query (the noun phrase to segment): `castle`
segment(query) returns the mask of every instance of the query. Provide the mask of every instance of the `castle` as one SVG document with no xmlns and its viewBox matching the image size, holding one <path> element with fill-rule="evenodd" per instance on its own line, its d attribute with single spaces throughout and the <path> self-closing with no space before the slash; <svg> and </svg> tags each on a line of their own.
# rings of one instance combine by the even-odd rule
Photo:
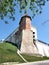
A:
<svg viewBox="0 0 49 65">
<path fill-rule="evenodd" d="M 11 43 L 17 44 L 18 48 L 20 52 L 20 53 L 27 54 L 39 54 L 40 55 L 49 57 L 49 45 L 37 39 L 37 29 L 31 25 L 31 21 L 32 21 L 31 17 L 27 15 L 23 15 L 25 16 L 22 16 L 20 22 L 19 21 L 19 26 L 13 33 L 8 36 L 5 40 L 6 41 L 13 42 Z"/>
</svg>

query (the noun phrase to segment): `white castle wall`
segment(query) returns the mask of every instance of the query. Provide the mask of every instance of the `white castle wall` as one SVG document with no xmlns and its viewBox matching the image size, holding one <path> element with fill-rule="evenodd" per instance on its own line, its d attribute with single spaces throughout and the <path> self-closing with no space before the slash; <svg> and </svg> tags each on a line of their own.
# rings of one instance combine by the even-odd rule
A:
<svg viewBox="0 0 49 65">
<path fill-rule="evenodd" d="M 20 53 L 31 54 L 38 54 L 38 52 L 34 44 L 33 43 L 33 32 L 30 30 L 23 30 L 22 37 L 22 41 L 21 46 Z"/>
<path fill-rule="evenodd" d="M 10 34 L 4 41 L 8 41 L 14 43 L 16 43 L 16 37 L 15 33 L 20 29 L 18 28 Z"/>
<path fill-rule="evenodd" d="M 41 54 L 42 56 L 46 56 L 49 57 L 49 46 L 48 45 L 43 43 L 44 42 L 37 41 L 37 43 L 36 44 L 40 55 Z"/>
</svg>

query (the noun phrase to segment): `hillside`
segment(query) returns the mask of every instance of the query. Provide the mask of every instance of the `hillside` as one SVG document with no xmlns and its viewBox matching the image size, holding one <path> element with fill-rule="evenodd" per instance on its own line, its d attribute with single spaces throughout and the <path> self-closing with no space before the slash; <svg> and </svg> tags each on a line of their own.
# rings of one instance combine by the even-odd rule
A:
<svg viewBox="0 0 49 65">
<path fill-rule="evenodd" d="M 17 53 L 17 47 L 9 43 L 3 42 L 5 43 L 0 43 L 0 63 L 5 62 L 24 62 L 19 56 Z"/>
<path fill-rule="evenodd" d="M 22 62 L 20 63 L 24 62 L 17 53 L 17 47 L 11 44 L 12 43 L 3 42 L 5 43 L 0 43 L 0 63 L 9 62 L 17 62 L 19 63 Z M 39 57 L 28 55 L 22 54 L 23 57 L 29 62 L 38 61 L 45 60 L 49 60 L 49 57 Z"/>
</svg>

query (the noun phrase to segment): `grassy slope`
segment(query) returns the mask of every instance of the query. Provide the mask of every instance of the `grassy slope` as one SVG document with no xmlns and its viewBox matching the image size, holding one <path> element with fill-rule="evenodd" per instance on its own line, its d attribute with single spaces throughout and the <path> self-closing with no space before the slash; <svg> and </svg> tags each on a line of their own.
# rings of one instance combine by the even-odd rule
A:
<svg viewBox="0 0 49 65">
<path fill-rule="evenodd" d="M 5 43 L 0 43 L 0 63 L 7 62 L 22 62 L 20 63 L 25 62 L 18 56 L 17 51 L 17 47 L 11 44 L 7 43 L 3 42 Z M 28 61 L 30 62 L 31 61 L 37 61 L 44 60 L 48 60 L 49 58 L 45 57 L 39 57 L 31 56 L 23 54 L 22 56 Z"/>
<path fill-rule="evenodd" d="M 7 43 L 3 42 L 5 43 L 0 43 L 0 63 L 5 62 L 25 62 L 18 56 L 17 51 L 17 47 L 12 45 L 12 44 Z"/>
<path fill-rule="evenodd" d="M 22 55 L 26 60 L 30 62 L 37 61 L 48 60 L 49 60 L 49 57 L 39 57 L 27 55 L 22 54 Z"/>
</svg>

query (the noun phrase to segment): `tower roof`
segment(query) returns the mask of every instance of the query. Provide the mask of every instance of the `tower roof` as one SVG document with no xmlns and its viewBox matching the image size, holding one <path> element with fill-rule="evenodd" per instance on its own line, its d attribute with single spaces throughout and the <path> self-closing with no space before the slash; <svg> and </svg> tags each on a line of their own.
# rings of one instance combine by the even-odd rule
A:
<svg viewBox="0 0 49 65">
<path fill-rule="evenodd" d="M 22 19 L 28 17 L 26 18 L 30 18 L 30 20 L 32 20 L 30 16 L 28 14 L 24 14 L 26 15 L 22 16 L 20 21 L 19 24 L 22 22 Z"/>
</svg>

